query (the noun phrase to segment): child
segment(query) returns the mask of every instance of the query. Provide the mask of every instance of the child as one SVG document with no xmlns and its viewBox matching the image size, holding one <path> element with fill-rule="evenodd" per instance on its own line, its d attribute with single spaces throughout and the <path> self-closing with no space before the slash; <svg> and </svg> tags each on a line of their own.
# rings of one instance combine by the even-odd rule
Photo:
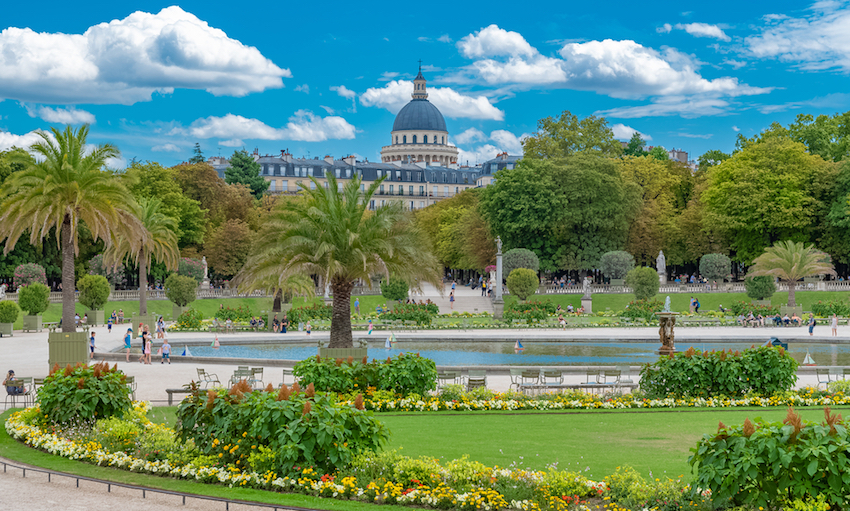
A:
<svg viewBox="0 0 850 511">
<path fill-rule="evenodd" d="M 7 394 L 12 395 L 17 395 L 24 394 L 26 391 L 25 387 L 22 384 L 17 386 L 11 386 L 14 384 L 18 384 L 22 383 L 21 380 L 17 380 L 15 376 L 15 372 L 13 370 L 9 370 L 3 384 L 6 388 Z"/>
<path fill-rule="evenodd" d="M 95 333 L 96 332 L 92 331 L 90 337 L 90 359 L 93 359 L 94 352 L 96 347 L 95 344 Z"/>
<path fill-rule="evenodd" d="M 369 319 L 368 325 L 368 329 L 367 334 L 370 336 L 373 330 L 373 324 L 371 319 Z"/>
<path fill-rule="evenodd" d="M 167 336 L 164 339 L 163 344 L 161 348 L 162 358 L 161 364 L 164 364 L 167 359 L 169 366 L 170 364 L 170 345 Z"/>
<path fill-rule="evenodd" d="M 124 338 L 124 346 L 126 350 L 126 362 L 129 362 L 129 356 L 131 348 L 132 330 L 132 328 L 128 328 L 126 334 Z"/>
<path fill-rule="evenodd" d="M 309 321 L 308 321 L 305 328 L 306 330 L 306 334 L 308 337 L 311 333 L 311 325 Z"/>
<path fill-rule="evenodd" d="M 112 329 L 113 323 L 113 318 L 114 317 L 110 316 L 107 321 L 108 334 L 109 332 L 110 334 Z"/>
</svg>

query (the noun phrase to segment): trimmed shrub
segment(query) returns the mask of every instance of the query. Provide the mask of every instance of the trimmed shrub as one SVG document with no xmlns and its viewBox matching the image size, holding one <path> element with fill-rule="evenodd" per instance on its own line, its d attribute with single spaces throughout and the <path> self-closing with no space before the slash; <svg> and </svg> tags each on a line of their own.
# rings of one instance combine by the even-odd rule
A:
<svg viewBox="0 0 850 511">
<path fill-rule="evenodd" d="M 745 278 L 744 282 L 747 296 L 752 299 L 757 300 L 763 300 L 771 298 L 776 291 L 776 286 L 773 277 L 769 276 L 758 276 L 752 277 L 750 276 Z"/>
<path fill-rule="evenodd" d="M 219 320 L 224 321 L 229 319 L 234 322 L 241 322 L 248 323 L 252 319 L 253 315 L 249 307 L 244 307 L 240 306 L 236 308 L 227 307 L 217 310 L 214 317 Z"/>
<path fill-rule="evenodd" d="M 770 316 L 775 316 L 778 312 L 779 308 L 768 305 L 762 305 L 744 301 L 734 301 L 729 309 L 735 316 L 742 314 L 747 315 L 751 312 L 756 316 L 760 314 L 765 317 Z"/>
<path fill-rule="evenodd" d="M 218 457 L 218 461 L 243 467 L 250 463 L 263 466 L 272 473 L 293 476 L 308 467 L 314 468 L 316 472 L 331 474 L 348 466 L 358 452 L 373 451 L 381 448 L 388 440 L 388 429 L 369 412 L 336 402 L 336 397 L 315 393 L 309 387 L 307 391 L 291 390 L 285 386 L 280 390 L 254 391 L 244 382 L 238 383 L 227 393 L 210 390 L 203 393 L 194 382 L 190 385 L 191 394 L 181 402 L 177 414 L 178 435 L 184 441 L 192 440 L 202 453 Z"/>
<path fill-rule="evenodd" d="M 604 275 L 611 279 L 623 279 L 635 266 L 635 259 L 630 253 L 623 251 L 611 251 L 602 255 L 599 266 Z"/>
<path fill-rule="evenodd" d="M 634 319 L 641 318 L 650 321 L 657 319 L 656 313 L 661 311 L 663 308 L 663 303 L 658 300 L 636 300 L 630 302 L 625 310 L 623 312 L 621 316 Z"/>
<path fill-rule="evenodd" d="M 387 281 L 381 284 L 381 295 L 388 300 L 397 301 L 403 300 L 408 297 L 409 287 L 405 281 L 394 277 L 392 277 Z"/>
<path fill-rule="evenodd" d="M 4 300 L 0 302 L 0 323 L 14 323 L 17 319 L 21 311 L 21 310 L 17 303 L 11 300 Z"/>
<path fill-rule="evenodd" d="M 437 371 L 433 361 L 411 353 L 401 353 L 395 358 L 389 357 L 385 360 L 368 362 L 328 358 L 311 357 L 297 363 L 293 369 L 293 373 L 303 385 L 313 384 L 317 390 L 328 392 L 347 393 L 360 389 L 364 391 L 371 386 L 380 391 L 391 391 L 402 396 L 413 394 L 423 395 L 436 388 Z"/>
<path fill-rule="evenodd" d="M 112 417 L 122 417 L 131 408 L 130 390 L 126 383 L 125 375 L 115 367 L 111 369 L 107 363 L 99 363 L 92 366 L 87 366 L 80 364 L 73 368 L 69 365 L 62 369 L 56 363 L 37 394 L 40 408 L 48 420 L 57 423 L 65 423 L 72 419 L 90 420 Z"/>
<path fill-rule="evenodd" d="M 34 263 L 26 263 L 16 267 L 14 273 L 13 283 L 16 288 L 35 282 L 41 283 L 46 285 L 47 283 L 45 270 L 41 265 Z"/>
<path fill-rule="evenodd" d="M 46 311 L 49 306 L 49 300 L 50 290 L 46 285 L 36 282 L 19 288 L 18 293 L 18 304 L 22 310 L 26 311 L 29 315 L 34 316 Z"/>
<path fill-rule="evenodd" d="M 164 281 L 166 296 L 171 302 L 180 307 L 184 307 L 195 300 L 198 283 L 192 278 L 176 274 L 172 274 Z"/>
<path fill-rule="evenodd" d="M 77 281 L 77 287 L 79 291 L 78 301 L 91 310 L 102 310 L 108 300 L 110 293 L 110 288 L 108 280 L 104 277 L 99 275 L 88 275 Z"/>
<path fill-rule="evenodd" d="M 381 320 L 390 320 L 414 321 L 420 325 L 430 325 L 432 319 L 438 312 L 438 306 L 435 304 L 396 304 L 392 310 L 386 311 L 380 314 Z"/>
<path fill-rule="evenodd" d="M 506 283 L 511 294 L 515 295 L 519 300 L 524 301 L 529 297 L 535 294 L 539 287 L 539 280 L 535 271 L 525 268 L 518 268 L 511 271 L 506 280 Z"/>
<path fill-rule="evenodd" d="M 797 362 L 784 349 L 764 346 L 747 349 L 742 352 L 722 351 L 702 352 L 691 347 L 686 351 L 662 357 L 655 363 L 645 365 L 641 371 L 640 387 L 650 398 L 683 397 L 715 397 L 720 396 L 739 397 L 749 393 L 767 396 L 791 389 L 796 382 Z"/>
<path fill-rule="evenodd" d="M 847 509 L 847 467 L 850 463 L 849 436 L 846 423 L 836 414 L 832 414 L 828 407 L 824 409 L 824 422 L 816 423 L 803 420 L 790 406 L 783 422 L 767 422 L 757 417 L 754 422 L 747 418 L 742 425 L 728 427 L 721 423 L 716 434 L 706 434 L 697 444 L 688 462 L 696 469 L 695 487 L 710 489 L 713 502 L 719 507 L 745 506 L 749 509 L 778 509 L 780 503 L 817 496 L 826 500 L 837 509 Z M 784 509 L 823 509 L 824 507 L 788 507 Z"/>
<path fill-rule="evenodd" d="M 723 254 L 715 253 L 703 255 L 700 260 L 699 267 L 700 274 L 706 279 L 714 281 L 722 281 L 731 275 L 731 261 L 729 257 Z"/>
<path fill-rule="evenodd" d="M 660 284 L 658 273 L 655 269 L 647 267 L 639 267 L 631 270 L 626 274 L 625 284 L 632 289 L 635 296 L 638 300 L 648 300 L 655 296 L 658 292 Z"/>
<path fill-rule="evenodd" d="M 510 275 L 514 269 L 521 268 L 529 269 L 535 272 L 539 271 L 539 257 L 533 252 L 524 248 L 515 248 L 506 252 L 503 257 L 503 275 Z"/>
<path fill-rule="evenodd" d="M 196 286 L 203 281 L 204 267 L 203 263 L 201 260 L 189 258 L 181 258 L 178 263 L 178 275 L 193 278 L 196 282 Z"/>
<path fill-rule="evenodd" d="M 109 282 L 112 286 L 121 286 L 126 285 L 127 281 L 125 273 L 125 268 L 123 264 L 119 263 L 113 266 L 105 265 L 103 261 L 103 255 L 99 254 L 89 261 L 89 274 L 102 276 L 106 277 Z"/>
</svg>

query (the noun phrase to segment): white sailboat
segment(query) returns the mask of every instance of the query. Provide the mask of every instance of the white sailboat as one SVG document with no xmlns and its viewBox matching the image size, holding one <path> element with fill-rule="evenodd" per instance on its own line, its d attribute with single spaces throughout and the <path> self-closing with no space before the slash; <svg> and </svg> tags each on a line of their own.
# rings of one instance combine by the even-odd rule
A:
<svg viewBox="0 0 850 511">
<path fill-rule="evenodd" d="M 803 361 L 803 365 L 810 366 L 814 366 L 817 364 L 814 360 L 810 355 L 808 349 L 805 357 Z"/>
</svg>

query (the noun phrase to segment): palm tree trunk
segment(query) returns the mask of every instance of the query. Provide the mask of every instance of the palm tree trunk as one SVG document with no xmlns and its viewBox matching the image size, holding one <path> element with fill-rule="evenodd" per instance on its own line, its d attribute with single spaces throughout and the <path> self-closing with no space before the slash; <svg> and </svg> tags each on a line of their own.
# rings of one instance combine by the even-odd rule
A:
<svg viewBox="0 0 850 511">
<path fill-rule="evenodd" d="M 71 233 L 71 224 L 70 217 L 66 215 L 63 221 L 61 228 L 62 266 L 62 302 L 63 306 L 62 315 L 62 333 L 76 332 L 75 318 L 75 304 L 76 300 L 75 289 L 75 267 L 74 263 L 75 256 L 74 245 Z"/>
<path fill-rule="evenodd" d="M 272 312 L 280 312 L 282 303 L 282 290 L 279 288 L 275 291 L 273 303 Z"/>
<path fill-rule="evenodd" d="M 139 316 L 147 316 L 147 296 L 146 292 L 147 284 L 147 272 L 144 248 L 140 251 L 139 262 Z"/>
<path fill-rule="evenodd" d="M 796 307 L 795 294 L 796 281 L 789 281 L 788 300 L 788 307 Z"/>
<path fill-rule="evenodd" d="M 333 302 L 329 348 L 353 348 L 353 339 L 351 325 L 351 310 L 350 299 L 353 286 L 353 282 L 342 279 L 332 279 L 331 286 L 333 290 Z"/>
</svg>

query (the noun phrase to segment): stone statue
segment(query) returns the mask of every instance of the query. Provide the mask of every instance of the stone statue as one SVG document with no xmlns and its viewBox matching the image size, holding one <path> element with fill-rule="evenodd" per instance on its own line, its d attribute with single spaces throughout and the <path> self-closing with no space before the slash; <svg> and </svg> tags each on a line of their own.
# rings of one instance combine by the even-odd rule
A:
<svg viewBox="0 0 850 511">
<path fill-rule="evenodd" d="M 0 300 L 4 300 L 6 297 L 6 290 L 8 286 L 4 283 L 5 284 L 0 285 Z"/>
<path fill-rule="evenodd" d="M 501 236 L 497 236 L 495 240 L 496 242 L 497 250 L 497 254 L 501 254 L 502 252 L 502 241 L 500 237 Z"/>
<path fill-rule="evenodd" d="M 665 300 L 664 305 L 662 312 L 671 312 L 671 300 L 669 295 L 668 295 Z"/>
<path fill-rule="evenodd" d="M 582 286 L 582 290 L 584 295 L 586 296 L 590 296 L 591 294 L 591 281 L 590 277 L 586 277 L 583 279 Z"/>
<path fill-rule="evenodd" d="M 208 280 L 208 265 L 205 256 L 202 257 L 202 262 L 204 270 L 203 280 Z"/>
<path fill-rule="evenodd" d="M 662 345 L 658 352 L 660 355 L 668 355 L 675 352 L 674 333 L 675 317 L 659 317 L 659 324 L 660 325 L 659 332 L 660 340 Z"/>
<path fill-rule="evenodd" d="M 663 250 L 661 250 L 658 256 L 656 261 L 656 265 L 657 271 L 659 275 L 666 274 L 666 259 L 663 253 Z"/>
</svg>

